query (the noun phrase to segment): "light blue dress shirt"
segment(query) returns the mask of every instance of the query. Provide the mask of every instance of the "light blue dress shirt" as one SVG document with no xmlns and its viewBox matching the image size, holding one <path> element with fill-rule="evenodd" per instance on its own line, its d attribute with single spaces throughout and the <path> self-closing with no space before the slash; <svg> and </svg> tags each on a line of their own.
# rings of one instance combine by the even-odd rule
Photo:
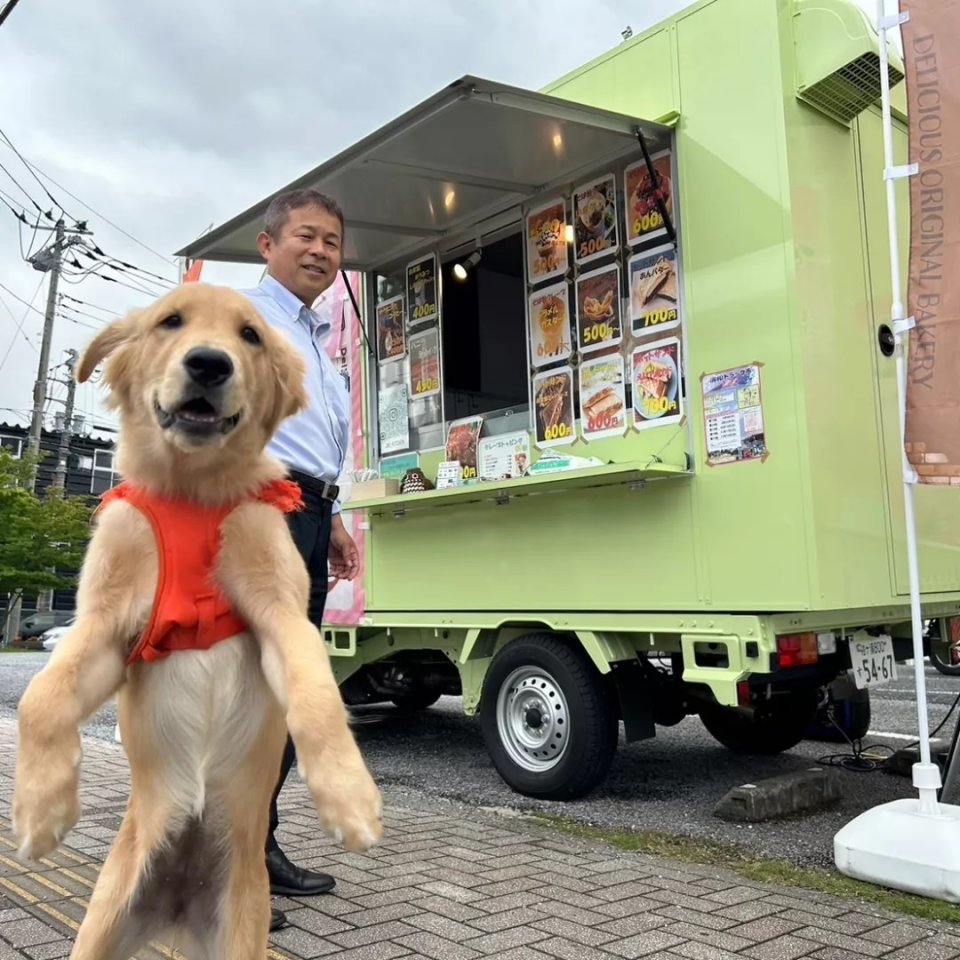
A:
<svg viewBox="0 0 960 960">
<path fill-rule="evenodd" d="M 240 291 L 252 301 L 268 323 L 282 331 L 300 352 L 305 362 L 308 405 L 304 411 L 282 422 L 267 449 L 289 467 L 333 484 L 337 483 L 343 470 L 349 439 L 349 398 L 344 381 L 323 348 L 323 341 L 330 333 L 330 325 L 322 320 L 291 292 L 270 275 L 265 275 L 258 287 Z M 334 514 L 340 511 L 339 500 L 332 505 Z"/>
</svg>

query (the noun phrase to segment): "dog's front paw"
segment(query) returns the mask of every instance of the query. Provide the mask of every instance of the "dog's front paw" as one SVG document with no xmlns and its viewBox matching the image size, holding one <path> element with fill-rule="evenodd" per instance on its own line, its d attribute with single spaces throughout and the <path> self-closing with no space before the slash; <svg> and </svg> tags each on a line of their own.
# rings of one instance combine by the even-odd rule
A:
<svg viewBox="0 0 960 960">
<path fill-rule="evenodd" d="M 355 762 L 335 764 L 334 769 L 318 767 L 306 777 L 323 829 L 336 840 L 352 851 L 364 851 L 376 844 L 382 836 L 382 801 L 380 791 L 362 760 L 358 758 Z"/>
<path fill-rule="evenodd" d="M 18 843 L 18 852 L 22 859 L 37 860 L 53 851 L 77 822 L 80 816 L 78 763 L 72 763 L 68 756 L 40 764 L 33 764 L 27 769 L 23 764 L 17 774 L 12 809 L 12 827 Z"/>
</svg>

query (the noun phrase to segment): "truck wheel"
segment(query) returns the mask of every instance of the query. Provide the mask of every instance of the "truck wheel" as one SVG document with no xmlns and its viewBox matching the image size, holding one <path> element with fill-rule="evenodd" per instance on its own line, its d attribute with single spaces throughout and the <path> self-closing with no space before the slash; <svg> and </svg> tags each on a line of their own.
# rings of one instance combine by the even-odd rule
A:
<svg viewBox="0 0 960 960">
<path fill-rule="evenodd" d="M 564 643 L 550 635 L 535 635 L 511 642 L 495 658 L 484 681 L 480 709 L 481 726 L 488 752 L 501 777 L 516 792 L 539 799 L 568 800 L 585 795 L 605 778 L 615 754 L 619 731 L 616 701 L 583 651 Z"/>
<path fill-rule="evenodd" d="M 774 755 L 790 749 L 804 739 L 817 711 L 817 699 L 815 690 L 810 689 L 777 695 L 768 703 L 758 704 L 752 718 L 733 708 L 708 704 L 700 709 L 700 717 L 708 732 L 720 743 L 735 753 L 759 755 Z"/>
<path fill-rule="evenodd" d="M 830 742 L 844 742 L 861 740 L 868 732 L 872 717 L 869 690 L 858 690 L 848 671 L 826 687 L 826 701 L 819 706 L 812 724 L 806 735 L 807 739 Z"/>
</svg>

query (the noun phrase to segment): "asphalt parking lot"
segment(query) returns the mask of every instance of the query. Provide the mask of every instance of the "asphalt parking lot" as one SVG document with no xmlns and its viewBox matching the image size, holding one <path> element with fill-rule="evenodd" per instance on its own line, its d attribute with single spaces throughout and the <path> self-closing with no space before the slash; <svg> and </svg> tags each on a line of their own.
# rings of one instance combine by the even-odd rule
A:
<svg viewBox="0 0 960 960">
<path fill-rule="evenodd" d="M 828 754 L 850 752 L 840 744 L 805 741 L 792 751 L 773 758 L 758 759 L 735 756 L 716 743 L 694 716 L 671 728 L 660 728 L 656 740 L 622 745 L 606 782 L 589 797 L 572 803 L 541 803 L 515 794 L 501 781 L 486 754 L 477 719 L 463 716 L 458 699 L 445 698 L 423 714 L 405 715 L 385 706 L 356 710 L 358 740 L 388 802 L 410 806 L 417 799 L 502 809 L 540 811 L 569 816 L 593 826 L 657 831 L 738 843 L 758 854 L 808 865 L 833 864 L 833 836 L 839 828 L 868 807 L 897 798 L 915 795 L 909 779 L 877 770 L 870 772 L 841 771 L 843 799 L 830 811 L 774 823 L 745 825 L 727 823 L 712 816 L 713 805 L 733 786 L 805 768 Z M 873 721 L 864 745 L 898 749 L 915 738 L 917 724 L 912 666 L 900 665 L 898 681 L 873 690 Z M 0 717 L 13 717 L 22 690 L 49 655 L 44 653 L 11 653 L 0 655 Z M 926 666 L 931 728 L 936 727 L 960 693 L 960 678 L 946 677 Z M 85 728 L 85 737 L 113 739 L 115 718 L 113 704 L 106 705 Z M 947 739 L 953 734 L 956 712 L 940 734 Z"/>
</svg>

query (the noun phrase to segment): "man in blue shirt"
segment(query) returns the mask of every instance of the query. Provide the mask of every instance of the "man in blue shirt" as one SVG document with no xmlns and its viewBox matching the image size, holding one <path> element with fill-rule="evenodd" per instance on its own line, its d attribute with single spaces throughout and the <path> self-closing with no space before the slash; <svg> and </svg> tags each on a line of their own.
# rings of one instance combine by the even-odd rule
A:
<svg viewBox="0 0 960 960">
<path fill-rule="evenodd" d="M 359 557 L 355 543 L 343 524 L 337 486 L 349 441 L 349 398 L 344 382 L 321 345 L 330 328 L 310 309 L 320 295 L 334 283 L 342 261 L 344 218 L 336 202 L 318 191 L 304 189 L 277 196 L 269 205 L 257 245 L 267 264 L 267 273 L 257 288 L 243 291 L 268 322 L 285 333 L 302 354 L 307 369 L 306 384 L 309 401 L 307 409 L 282 423 L 267 449 L 287 465 L 290 477 L 301 485 L 306 508 L 288 515 L 292 536 L 312 578 L 308 616 L 320 627 L 328 589 L 328 571 L 334 578 L 352 580 L 359 572 Z M 333 877 L 292 865 L 274 838 L 278 823 L 277 798 L 295 758 L 294 744 L 288 735 L 278 782 L 271 803 L 266 855 L 271 891 L 273 895 L 296 896 L 323 894 L 336 886 Z M 285 916 L 274 908 L 271 919 L 271 931 L 286 925 Z"/>
</svg>

